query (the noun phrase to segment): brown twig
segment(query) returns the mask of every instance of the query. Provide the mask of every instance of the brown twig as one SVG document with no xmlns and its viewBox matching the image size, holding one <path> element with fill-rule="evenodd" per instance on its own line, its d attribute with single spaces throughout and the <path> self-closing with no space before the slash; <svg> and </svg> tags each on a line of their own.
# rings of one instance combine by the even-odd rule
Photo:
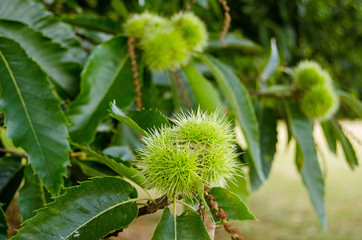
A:
<svg viewBox="0 0 362 240">
<path fill-rule="evenodd" d="M 127 42 L 128 50 L 130 56 L 133 74 L 135 89 L 135 90 L 137 97 L 136 101 L 137 103 L 137 109 L 139 112 L 142 108 L 142 98 L 141 87 L 139 77 L 137 61 L 136 57 L 134 44 L 137 40 L 138 39 L 134 37 L 130 37 Z"/>
<path fill-rule="evenodd" d="M 224 21 L 223 28 L 220 34 L 220 40 L 223 46 L 225 46 L 225 44 L 224 39 L 227 33 L 230 26 L 231 21 L 230 10 L 229 6 L 228 5 L 226 0 L 219 0 L 219 2 L 222 6 L 224 10 L 224 14 L 225 18 Z"/>
<path fill-rule="evenodd" d="M 20 153 L 13 151 L 2 148 L 0 148 L 0 152 L 7 153 L 18 156 L 25 158 L 29 158 L 28 157 L 26 154 Z"/>
<path fill-rule="evenodd" d="M 182 94 L 183 98 L 185 101 L 187 107 L 190 108 L 192 107 L 191 102 L 188 96 L 187 91 L 186 91 L 184 86 L 181 80 L 181 78 L 178 72 L 177 71 L 173 71 L 172 73 L 180 90 Z"/>
</svg>

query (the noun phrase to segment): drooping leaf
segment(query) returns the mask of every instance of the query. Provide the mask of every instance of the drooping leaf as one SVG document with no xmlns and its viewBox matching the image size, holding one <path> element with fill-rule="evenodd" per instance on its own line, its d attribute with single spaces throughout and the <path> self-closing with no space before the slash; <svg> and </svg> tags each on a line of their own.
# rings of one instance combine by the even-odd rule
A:
<svg viewBox="0 0 362 240">
<path fill-rule="evenodd" d="M 6 120 L 8 137 L 12 140 L 15 146 L 20 146 L 27 152 L 29 161 L 36 173 L 39 175 L 42 182 L 52 194 L 57 194 L 62 186 L 68 160 L 69 145 L 67 139 L 68 136 L 65 119 L 59 105 L 60 103 L 51 90 L 51 87 L 45 74 L 38 65 L 29 58 L 19 44 L 8 38 L 0 37 L 0 85 L 2 89 L 2 93 L 0 101 L 0 108 L 3 109 L 6 115 Z"/>
<path fill-rule="evenodd" d="M 11 156 L 9 157 L 4 157 L 0 158 L 0 200 L 3 204 L 2 209 L 6 210 L 18 188 L 19 188 L 21 182 L 23 178 L 23 167 L 21 163 L 21 158 L 16 156 Z"/>
<path fill-rule="evenodd" d="M 176 223 L 174 220 L 174 216 L 170 212 L 169 208 L 165 208 L 159 223 L 158 224 L 152 237 L 152 240 L 184 240 L 188 239 L 197 240 L 210 240 L 210 238 L 201 219 L 199 215 L 194 212 L 190 211 L 186 211 L 179 216 L 176 217 Z M 176 234 L 175 231 L 175 223 L 176 225 Z"/>
<path fill-rule="evenodd" d="M 121 179 L 113 177 L 107 177 L 103 178 L 94 178 L 90 181 L 81 182 L 80 185 L 66 189 L 66 193 L 54 199 L 56 200 L 38 211 L 36 216 L 23 223 L 23 227 L 18 231 L 17 235 L 11 238 L 13 240 L 35 240 L 44 239 L 51 240 L 86 239 L 101 239 L 109 233 L 115 230 L 127 227 L 137 216 L 138 212 L 137 206 L 133 199 L 137 197 L 137 191 L 131 184 Z"/>
<path fill-rule="evenodd" d="M 339 125 L 334 121 L 330 121 L 329 123 L 336 137 L 340 142 L 342 146 L 344 152 L 345 158 L 349 166 L 352 170 L 356 167 L 358 166 L 358 159 L 357 159 L 355 151 L 352 145 L 348 139 L 343 132 Z"/>
<path fill-rule="evenodd" d="M 191 88 L 195 96 L 196 101 L 202 109 L 206 110 L 209 112 L 213 112 L 216 110 L 223 110 L 224 108 L 220 98 L 219 94 L 212 84 L 202 75 L 198 71 L 196 67 L 190 64 L 182 68 L 182 69 L 186 75 Z"/>
<path fill-rule="evenodd" d="M 191 109 L 189 108 L 194 108 L 196 107 L 196 103 L 194 99 L 193 92 L 191 88 L 187 79 L 187 78 L 182 70 L 180 70 L 173 72 L 169 72 L 169 77 L 171 85 L 171 91 L 174 104 L 174 109 L 179 112 L 180 111 L 187 111 Z"/>
<path fill-rule="evenodd" d="M 122 27 L 120 22 L 119 21 L 115 21 L 111 19 L 102 17 L 93 16 L 81 15 L 76 15 L 78 16 L 66 17 L 62 17 L 62 21 L 72 24 L 72 25 L 82 27 L 88 29 L 86 30 L 91 30 L 114 34 L 120 33 L 122 31 Z"/>
<path fill-rule="evenodd" d="M 91 142 L 96 132 L 96 129 L 102 118 L 108 114 L 107 109 L 110 101 L 116 100 L 118 106 L 122 108 L 128 106 L 132 102 L 135 97 L 135 92 L 132 74 L 133 75 L 126 44 L 126 38 L 120 37 L 116 37 L 103 43 L 95 48 L 91 55 L 87 64 L 81 75 L 81 91 L 80 95 L 69 107 L 67 111 L 67 115 L 72 125 L 69 127 L 70 135 L 73 141 L 80 143 L 86 143 Z"/>
<path fill-rule="evenodd" d="M 34 173 L 30 165 L 25 167 L 24 174 L 24 184 L 20 190 L 18 199 L 20 215 L 22 220 L 22 222 L 34 216 L 36 210 L 42 207 L 45 203 L 45 198 L 43 186 L 41 185 L 39 177 Z"/>
<path fill-rule="evenodd" d="M 115 102 L 110 104 L 110 115 L 114 118 L 126 124 L 131 128 L 141 134 L 147 136 L 152 130 L 161 128 L 163 126 L 170 126 L 170 124 L 166 117 L 162 113 L 157 110 L 149 110 L 133 111 L 129 111 L 125 112 L 118 108 Z"/>
<path fill-rule="evenodd" d="M 210 39 L 208 42 L 208 48 L 213 49 L 223 49 L 228 48 L 239 49 L 256 52 L 262 52 L 262 48 L 259 45 L 243 36 L 239 33 L 237 32 L 233 32 L 235 33 L 229 33 L 225 36 L 224 41 L 225 45 L 224 46 L 220 40 L 220 35 L 218 34 L 212 34 L 210 35 Z"/>
<path fill-rule="evenodd" d="M 261 156 L 263 168 L 264 175 L 268 178 L 270 171 L 276 150 L 277 136 L 277 120 L 275 112 L 272 108 L 262 107 L 260 111 L 259 126 L 260 132 Z"/>
<path fill-rule="evenodd" d="M 146 180 L 144 176 L 140 173 L 140 171 L 130 166 L 130 165 L 127 161 L 115 160 L 110 156 L 105 155 L 101 153 L 98 153 L 86 147 L 73 143 L 74 146 L 84 151 L 89 155 L 95 158 L 95 161 L 106 165 L 114 171 L 122 176 L 131 180 L 136 183 L 140 186 L 144 186 L 146 184 Z"/>
<path fill-rule="evenodd" d="M 323 132 L 327 141 L 329 148 L 334 154 L 336 154 L 337 148 L 337 139 L 329 122 L 321 122 L 321 126 L 323 130 Z"/>
<path fill-rule="evenodd" d="M 250 212 L 248 208 L 245 204 L 239 197 L 239 196 L 232 192 L 228 190 L 221 187 L 215 187 L 210 190 L 210 194 L 214 196 L 215 197 L 214 201 L 218 203 L 218 208 L 220 209 L 222 208 L 227 214 L 229 219 L 234 220 L 254 220 L 256 219 L 254 215 Z M 221 221 L 213 214 L 215 214 L 215 210 L 212 210 L 214 219 L 217 222 Z"/>
<path fill-rule="evenodd" d="M 258 176 L 262 183 L 266 180 L 262 168 L 260 148 L 259 131 L 258 123 L 256 119 L 256 115 L 249 95 L 245 87 L 241 83 L 233 71 L 224 64 L 220 62 L 216 59 L 210 56 L 204 55 L 199 55 L 200 59 L 207 64 L 217 81 L 220 88 L 229 104 L 232 111 L 239 123 L 245 136 L 248 146 L 247 152 L 250 152 L 251 164 L 254 164 Z"/>
<path fill-rule="evenodd" d="M 25 51 L 33 60 L 37 62 L 42 69 L 50 76 L 52 81 L 57 88 L 58 92 L 63 96 L 62 92 L 66 92 L 68 96 L 73 97 L 77 94 L 79 89 L 78 85 L 79 81 L 78 77 L 81 69 L 81 65 L 73 61 L 69 60 L 69 52 L 58 43 L 54 42 L 49 38 L 43 36 L 41 32 L 36 31 L 24 24 L 16 21 L 0 20 L 0 33 L 7 37 L 12 39 L 19 43 Z"/>
<path fill-rule="evenodd" d="M 37 30 L 43 33 L 43 35 L 49 37 L 54 41 L 60 44 L 64 47 L 70 49 L 71 54 L 69 55 L 69 59 L 80 62 L 85 58 L 86 54 L 80 47 L 80 42 L 76 37 L 74 33 L 69 26 L 63 23 L 56 19 L 52 12 L 46 11 L 43 5 L 33 0 L 1 0 L 0 7 L 0 19 L 11 20 L 18 21 L 24 23 Z"/>
<path fill-rule="evenodd" d="M 8 227 L 6 219 L 4 212 L 0 206 L 0 240 L 4 240 L 8 238 L 7 231 Z M 0 201 L 0 205 L 2 204 Z"/>
<path fill-rule="evenodd" d="M 269 78 L 274 74 L 276 70 L 279 65 L 279 55 L 276 42 L 274 38 L 272 39 L 271 40 L 271 46 L 270 55 L 268 61 L 261 74 L 259 78 L 259 83 L 261 88 L 265 88 L 267 85 L 266 83 Z"/>
<path fill-rule="evenodd" d="M 300 147 L 301 152 L 303 159 L 303 164 L 300 169 L 300 173 L 302 177 L 303 182 L 307 189 L 312 203 L 319 219 L 323 227 L 326 228 L 326 216 L 324 199 L 325 189 L 324 179 L 319 164 L 313 136 L 313 126 L 312 122 L 303 115 L 296 104 L 290 104 L 285 102 L 286 110 L 287 108 L 288 119 L 292 133 Z M 299 160 L 295 162 L 301 162 Z"/>
<path fill-rule="evenodd" d="M 362 118 L 362 102 L 347 92 L 340 90 L 336 90 L 337 93 L 343 102 L 349 106 L 358 116 L 360 118 Z"/>
</svg>

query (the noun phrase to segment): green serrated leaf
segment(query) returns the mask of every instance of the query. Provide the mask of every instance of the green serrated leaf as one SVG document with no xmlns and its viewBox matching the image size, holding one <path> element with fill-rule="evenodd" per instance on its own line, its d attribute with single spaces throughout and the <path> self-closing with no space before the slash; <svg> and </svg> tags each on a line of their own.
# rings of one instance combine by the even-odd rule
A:
<svg viewBox="0 0 362 240">
<path fill-rule="evenodd" d="M 80 64 L 68 59 L 69 52 L 58 43 L 54 42 L 49 38 L 43 36 L 42 33 L 35 30 L 20 22 L 5 20 L 0 20 L 0 34 L 12 39 L 19 43 L 28 55 L 51 77 L 50 79 L 54 84 L 61 95 L 66 91 L 66 96 L 75 97 L 79 90 L 79 75 L 81 68 Z"/>
<path fill-rule="evenodd" d="M 24 175 L 23 168 L 21 162 L 21 158 L 16 156 L 10 156 L 8 157 L 4 157 L 0 158 L 0 200 L 3 204 L 2 209 L 6 210 L 12 199 L 14 195 L 19 187 Z"/>
<path fill-rule="evenodd" d="M 251 161 L 255 168 L 259 178 L 263 184 L 265 180 L 261 160 L 259 133 L 258 123 L 256 117 L 256 116 L 251 99 L 245 87 L 241 83 L 233 71 L 224 64 L 212 57 L 207 55 L 199 55 L 200 59 L 208 66 L 216 79 L 220 88 L 229 104 L 232 111 L 239 123 L 245 136 L 248 146 L 248 152 L 250 153 Z"/>
<path fill-rule="evenodd" d="M 197 240 L 210 240 L 210 238 L 201 219 L 199 215 L 191 211 L 186 211 L 181 215 L 176 217 L 176 223 L 174 220 L 174 216 L 170 212 L 169 208 L 165 208 L 159 223 L 158 224 L 152 237 L 152 240 Z M 176 225 L 176 235 L 175 232 L 175 223 Z"/>
<path fill-rule="evenodd" d="M 348 139 L 345 135 L 340 127 L 337 122 L 333 121 L 330 121 L 329 123 L 336 137 L 340 142 L 342 146 L 344 152 L 345 158 L 349 166 L 352 170 L 356 168 L 358 165 L 358 159 L 357 159 L 355 151 L 352 145 Z"/>
<path fill-rule="evenodd" d="M 220 96 L 218 92 L 214 87 L 204 76 L 200 74 L 196 67 L 190 64 L 182 68 L 182 69 L 186 75 L 191 88 L 195 96 L 196 101 L 201 108 L 209 112 L 213 112 L 217 110 L 224 110 L 224 106 L 221 101 Z"/>
<path fill-rule="evenodd" d="M 91 30 L 114 34 L 120 33 L 122 30 L 122 26 L 120 21 L 116 21 L 108 18 L 95 16 L 79 15 L 75 16 L 67 17 L 62 17 L 62 21 L 72 24 L 72 25 L 82 27 L 88 29 L 86 30 Z"/>
<path fill-rule="evenodd" d="M 245 204 L 239 197 L 237 194 L 233 193 L 230 191 L 221 187 L 215 187 L 210 190 L 210 194 L 214 196 L 215 197 L 214 201 L 218 203 L 218 208 L 220 209 L 222 208 L 227 214 L 229 219 L 234 220 L 254 220 L 256 219 L 254 215 L 250 212 L 248 208 Z M 213 214 L 215 214 L 215 210 L 212 210 L 214 219 L 217 222 L 221 221 Z"/>
<path fill-rule="evenodd" d="M 114 118 L 124 123 L 134 130 L 143 135 L 146 136 L 150 133 L 155 129 L 159 129 L 163 126 L 171 126 L 170 122 L 168 121 L 166 116 L 163 115 L 160 111 L 156 110 L 146 110 L 144 109 L 140 111 L 131 111 L 123 112 L 120 108 L 119 109 L 114 101 L 110 106 L 110 115 Z"/>
<path fill-rule="evenodd" d="M 138 207 L 134 201 L 137 196 L 137 191 L 131 184 L 121 179 L 113 177 L 107 177 L 103 178 L 94 178 L 90 181 L 81 182 L 80 185 L 68 188 L 64 194 L 54 199 L 54 201 L 38 211 L 36 216 L 23 223 L 23 227 L 18 231 L 17 235 L 11 238 L 13 240 L 37 240 L 41 239 L 54 240 L 83 239 L 101 239 L 109 233 L 115 230 L 127 227 L 137 216 L 138 212 Z"/>
<path fill-rule="evenodd" d="M 2 204 L 0 201 L 0 240 L 4 240 L 8 238 L 7 231 L 8 227 L 6 219 L 4 212 L 1 207 L 1 203 Z"/>
<path fill-rule="evenodd" d="M 358 116 L 360 118 L 362 118 L 362 102 L 358 99 L 354 97 L 350 94 L 347 92 L 340 90 L 336 90 L 337 93 L 343 102 L 349 106 Z"/>
<path fill-rule="evenodd" d="M 5 111 L 8 137 L 13 141 L 14 145 L 22 147 L 28 154 L 28 159 L 33 168 L 40 177 L 43 183 L 52 194 L 58 194 L 62 185 L 68 162 L 69 145 L 67 140 L 68 136 L 65 119 L 59 105 L 59 101 L 52 92 L 50 85 L 45 74 L 36 63 L 29 58 L 19 44 L 10 39 L 4 37 L 0 37 L 0 85 L 2 89 L 2 93 L 0 101 L 0 108 Z"/>
<path fill-rule="evenodd" d="M 114 160 L 112 156 L 108 156 L 101 153 L 98 153 L 86 147 L 82 146 L 78 144 L 73 143 L 71 144 L 83 151 L 84 151 L 89 155 L 95 158 L 95 161 L 106 165 L 114 171 L 121 175 L 122 176 L 131 180 L 136 183 L 140 186 L 144 187 L 146 183 L 146 179 L 145 178 L 140 172 L 140 171 L 130 166 L 130 164 L 126 161 Z"/>
<path fill-rule="evenodd" d="M 18 199 L 20 216 L 21 216 L 22 222 L 34 216 L 36 210 L 42 207 L 45 203 L 45 198 L 43 186 L 41 185 L 39 177 L 34 173 L 30 165 L 25 167 L 24 174 L 24 184 L 20 190 Z"/>
<path fill-rule="evenodd" d="M 80 47 L 80 43 L 71 28 L 67 25 L 57 20 L 54 15 L 50 12 L 45 10 L 44 6 L 42 4 L 32 0 L 1 0 L 0 9 L 0 19 L 18 21 L 24 23 L 37 30 L 43 33 L 43 35 L 49 37 L 55 42 L 59 43 L 64 47 L 70 49 L 71 54 L 67 57 L 80 63 L 82 62 L 86 55 L 84 51 Z"/>
<path fill-rule="evenodd" d="M 288 121 L 290 125 L 291 130 L 300 148 L 303 159 L 303 163 L 300 168 L 300 172 L 303 182 L 307 189 L 312 203 L 319 219 L 324 229 L 326 229 L 326 216 L 324 199 L 325 191 L 325 187 L 323 175 L 320 168 L 315 147 L 313 135 L 313 125 L 311 121 L 305 117 L 304 113 L 301 113 L 297 105 L 295 104 L 285 102 L 286 107 L 288 116 Z M 297 163 L 302 161 L 297 159 Z"/>
<path fill-rule="evenodd" d="M 259 78 L 259 83 L 261 88 L 265 88 L 267 85 L 266 83 L 269 78 L 275 73 L 279 65 L 279 55 L 277 47 L 276 41 L 273 37 L 273 39 L 271 39 L 271 46 L 270 55 L 266 65 L 263 70 Z"/>
<path fill-rule="evenodd" d="M 323 130 L 323 132 L 327 141 L 329 148 L 334 154 L 336 154 L 337 148 L 337 140 L 335 134 L 334 136 L 333 130 L 330 125 L 329 122 L 321 122 L 321 126 Z"/>
<path fill-rule="evenodd" d="M 91 142 L 95 135 L 97 127 L 101 121 L 108 113 L 107 109 L 109 102 L 115 100 L 119 107 L 123 108 L 131 104 L 135 97 L 132 68 L 129 59 L 126 42 L 126 38 L 120 37 L 116 37 L 107 41 L 96 47 L 92 53 L 86 66 L 81 75 L 81 91 L 80 95 L 69 107 L 67 111 L 67 116 L 72 124 L 69 128 L 71 139 L 78 143 L 87 143 Z"/>
</svg>

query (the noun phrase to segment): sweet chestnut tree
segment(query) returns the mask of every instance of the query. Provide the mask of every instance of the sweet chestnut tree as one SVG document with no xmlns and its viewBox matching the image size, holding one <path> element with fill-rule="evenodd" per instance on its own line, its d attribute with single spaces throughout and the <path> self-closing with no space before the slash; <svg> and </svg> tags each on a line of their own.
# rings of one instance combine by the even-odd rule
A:
<svg viewBox="0 0 362 240">
<path fill-rule="evenodd" d="M 296 139 L 295 163 L 322 226 L 326 227 L 324 174 L 319 164 L 312 126 L 320 124 L 328 141 L 329 149 L 335 153 L 339 141 L 351 170 L 359 165 L 355 152 L 344 130 L 338 121 L 341 104 L 362 118 L 362 103 L 348 92 L 338 88 L 327 67 L 310 58 L 290 65 L 282 63 L 275 38 L 270 40 L 270 52 L 235 31 L 229 31 L 231 21 L 230 8 L 225 0 L 209 1 L 212 8 L 221 12 L 224 21 L 208 22 L 210 16 L 208 1 L 110 1 L 94 1 L 97 6 L 80 1 L 52 1 L 18 0 L 1 0 L 0 5 L 0 107 L 1 111 L 0 182 L 0 239 L 55 239 L 108 239 L 127 229 L 138 216 L 164 211 L 151 239 L 214 239 L 215 226 L 222 226 L 232 239 L 244 239 L 241 232 L 230 224 L 228 220 L 256 220 L 244 201 L 250 190 L 256 190 L 267 181 L 276 152 L 277 134 L 277 120 L 287 121 L 289 139 Z M 22 224 L 15 234 L 8 235 L 5 213 L 12 201 L 17 201 Z M 242 55 L 253 82 L 240 78 L 237 62 L 224 61 L 226 57 Z M 246 144 L 236 141 L 235 132 L 243 134 Z M 176 205 L 184 206 L 182 212 L 177 211 Z"/>
</svg>

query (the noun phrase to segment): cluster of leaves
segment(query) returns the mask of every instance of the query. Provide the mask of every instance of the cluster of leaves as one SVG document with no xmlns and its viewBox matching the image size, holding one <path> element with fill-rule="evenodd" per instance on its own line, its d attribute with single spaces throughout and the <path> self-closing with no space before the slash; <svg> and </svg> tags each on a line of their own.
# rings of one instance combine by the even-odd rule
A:
<svg viewBox="0 0 362 240">
<path fill-rule="evenodd" d="M 300 111 L 296 91 L 290 84 L 290 69 L 280 68 L 280 56 L 275 41 L 271 41 L 270 57 L 266 59 L 260 46 L 236 33 L 230 33 L 224 38 L 225 47 L 211 34 L 208 53 L 194 55 L 190 63 L 174 72 L 156 72 L 144 67 L 141 53 L 137 53 L 143 103 L 146 110 L 136 111 L 135 90 L 131 60 L 127 47 L 127 38 L 123 37 L 122 23 L 128 18 L 128 11 L 143 12 L 147 7 L 154 11 L 162 10 L 178 12 L 182 1 L 165 1 L 161 4 L 156 1 L 147 1 L 144 5 L 134 1 L 67 1 L 47 7 L 61 16 L 61 20 L 35 0 L 1 0 L 0 5 L 0 84 L 1 90 L 0 107 L 5 120 L 1 129 L 1 149 L 5 152 L 0 159 L 0 201 L 4 204 L 0 212 L 0 239 L 6 239 L 6 222 L 3 214 L 15 194 L 19 191 L 20 214 L 25 224 L 14 239 L 72 239 L 80 237 L 87 239 L 99 239 L 116 230 L 127 227 L 140 213 L 137 202 L 143 200 L 156 201 L 151 198 L 138 198 L 137 189 L 119 177 L 123 177 L 143 187 L 147 180 L 134 163 L 136 148 L 142 147 L 138 134 L 146 136 L 153 129 L 169 123 L 167 117 L 178 111 L 199 108 L 212 113 L 218 109 L 226 112 L 235 125 L 239 125 L 248 145 L 239 152 L 246 151 L 239 159 L 248 166 L 251 189 L 257 189 L 265 182 L 270 172 L 276 149 L 277 137 L 276 127 L 278 118 L 287 121 L 289 139 L 295 138 L 297 145 L 295 162 L 319 218 L 325 227 L 326 221 L 324 198 L 324 177 L 319 164 L 313 136 L 313 122 Z M 209 239 L 201 218 L 191 210 L 177 216 L 166 208 L 154 235 L 154 239 L 171 239 L 187 235 L 194 239 Z M 255 60 L 260 72 L 255 82 L 242 82 L 232 67 L 218 59 L 228 52 L 237 52 L 241 49 L 250 51 L 250 62 Z M 348 164 L 352 169 L 359 165 L 353 147 L 335 118 L 321 123 L 332 152 L 336 152 L 337 141 L 341 143 Z M 238 196 L 226 189 L 210 189 L 231 219 L 244 220 L 253 218 Z M 337 90 L 338 98 L 362 118 L 362 103 L 345 91 Z M 236 177 L 237 181 L 228 185 L 240 196 L 247 196 L 249 187 L 244 178 Z M 216 0 L 193 3 L 191 8 L 197 12 L 209 7 L 216 12 L 223 12 Z M 210 24 L 210 31 L 221 24 Z M 81 12 L 91 12 L 92 16 L 87 16 Z M 230 196 L 239 200 L 230 202 Z M 109 103 L 113 100 L 117 102 L 109 107 Z M 257 53 L 259 60 L 252 58 Z M 62 191 L 63 186 L 70 187 Z"/>
</svg>

